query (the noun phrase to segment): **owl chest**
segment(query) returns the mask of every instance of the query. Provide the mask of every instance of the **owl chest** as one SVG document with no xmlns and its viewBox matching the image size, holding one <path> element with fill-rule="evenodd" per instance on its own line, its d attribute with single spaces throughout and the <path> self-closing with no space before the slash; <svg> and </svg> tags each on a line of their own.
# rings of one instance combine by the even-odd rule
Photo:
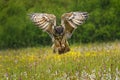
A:
<svg viewBox="0 0 120 80">
<path fill-rule="evenodd" d="M 58 37 L 54 37 L 54 42 L 57 43 L 61 44 L 62 40 L 63 40 L 63 36 L 56 36 Z"/>
<path fill-rule="evenodd" d="M 56 44 L 54 45 L 59 47 L 66 43 L 66 39 L 64 35 L 60 36 L 54 36 L 54 38 L 53 43 Z"/>
</svg>

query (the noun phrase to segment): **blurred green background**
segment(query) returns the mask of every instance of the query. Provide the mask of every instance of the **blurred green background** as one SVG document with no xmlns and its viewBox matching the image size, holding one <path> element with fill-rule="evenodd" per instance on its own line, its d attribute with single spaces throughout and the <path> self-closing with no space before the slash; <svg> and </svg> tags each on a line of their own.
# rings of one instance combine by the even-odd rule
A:
<svg viewBox="0 0 120 80">
<path fill-rule="evenodd" d="M 7 48 L 14 48 L 36 46 L 40 45 L 43 46 L 47 45 L 51 45 L 51 40 L 48 34 L 43 32 L 37 28 L 35 26 L 30 20 L 27 14 L 35 12 L 44 13 L 51 13 L 56 15 L 57 16 L 57 20 L 58 26 L 60 23 L 60 18 L 63 13 L 74 11 L 80 11 L 87 12 L 89 13 L 89 17 L 87 21 L 81 26 L 78 27 L 74 33 L 72 37 L 69 41 L 71 44 L 78 43 L 98 42 L 120 40 L 120 1 L 118 0 L 0 0 L 0 49 Z"/>
</svg>

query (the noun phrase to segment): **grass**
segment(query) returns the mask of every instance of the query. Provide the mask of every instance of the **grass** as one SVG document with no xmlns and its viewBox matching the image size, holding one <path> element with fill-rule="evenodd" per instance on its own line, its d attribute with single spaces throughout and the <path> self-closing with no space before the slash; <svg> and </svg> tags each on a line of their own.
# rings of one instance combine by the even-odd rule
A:
<svg viewBox="0 0 120 80">
<path fill-rule="evenodd" d="M 51 48 L 49 47 L 41 47 L 27 48 L 15 50 L 6 50 L 0 51 L 0 80 L 120 80 L 120 42 L 111 42 L 107 43 L 102 43 L 84 44 L 83 46 L 83 44 L 75 46 L 71 46 L 71 51 L 65 54 L 60 55 L 56 54 L 53 54 Z"/>
</svg>

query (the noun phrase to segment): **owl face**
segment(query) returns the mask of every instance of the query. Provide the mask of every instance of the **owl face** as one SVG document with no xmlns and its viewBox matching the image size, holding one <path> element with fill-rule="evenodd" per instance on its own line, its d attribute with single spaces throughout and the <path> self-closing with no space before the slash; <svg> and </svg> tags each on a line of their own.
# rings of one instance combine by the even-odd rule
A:
<svg viewBox="0 0 120 80">
<path fill-rule="evenodd" d="M 64 28 L 61 26 L 55 26 L 54 29 L 56 36 L 62 36 L 64 33 Z"/>
</svg>

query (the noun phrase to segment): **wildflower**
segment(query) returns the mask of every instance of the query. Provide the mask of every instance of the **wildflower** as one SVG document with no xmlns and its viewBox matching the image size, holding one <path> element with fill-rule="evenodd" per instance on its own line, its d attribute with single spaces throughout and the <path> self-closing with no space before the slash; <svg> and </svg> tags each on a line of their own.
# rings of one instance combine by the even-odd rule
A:
<svg viewBox="0 0 120 80">
<path fill-rule="evenodd" d="M 3 66 L 1 65 L 0 65 L 1 68 Z"/>
<path fill-rule="evenodd" d="M 56 55 L 54 58 L 59 61 L 61 60 L 61 56 L 60 55 Z"/>
<path fill-rule="evenodd" d="M 34 61 L 38 58 L 36 56 L 32 55 L 28 57 L 28 59 L 31 63 L 31 61 Z"/>
<path fill-rule="evenodd" d="M 0 60 L 2 57 L 3 56 L 0 56 Z"/>
<path fill-rule="evenodd" d="M 88 52 L 84 55 L 88 57 L 89 55 L 90 57 L 90 52 Z"/>
</svg>

